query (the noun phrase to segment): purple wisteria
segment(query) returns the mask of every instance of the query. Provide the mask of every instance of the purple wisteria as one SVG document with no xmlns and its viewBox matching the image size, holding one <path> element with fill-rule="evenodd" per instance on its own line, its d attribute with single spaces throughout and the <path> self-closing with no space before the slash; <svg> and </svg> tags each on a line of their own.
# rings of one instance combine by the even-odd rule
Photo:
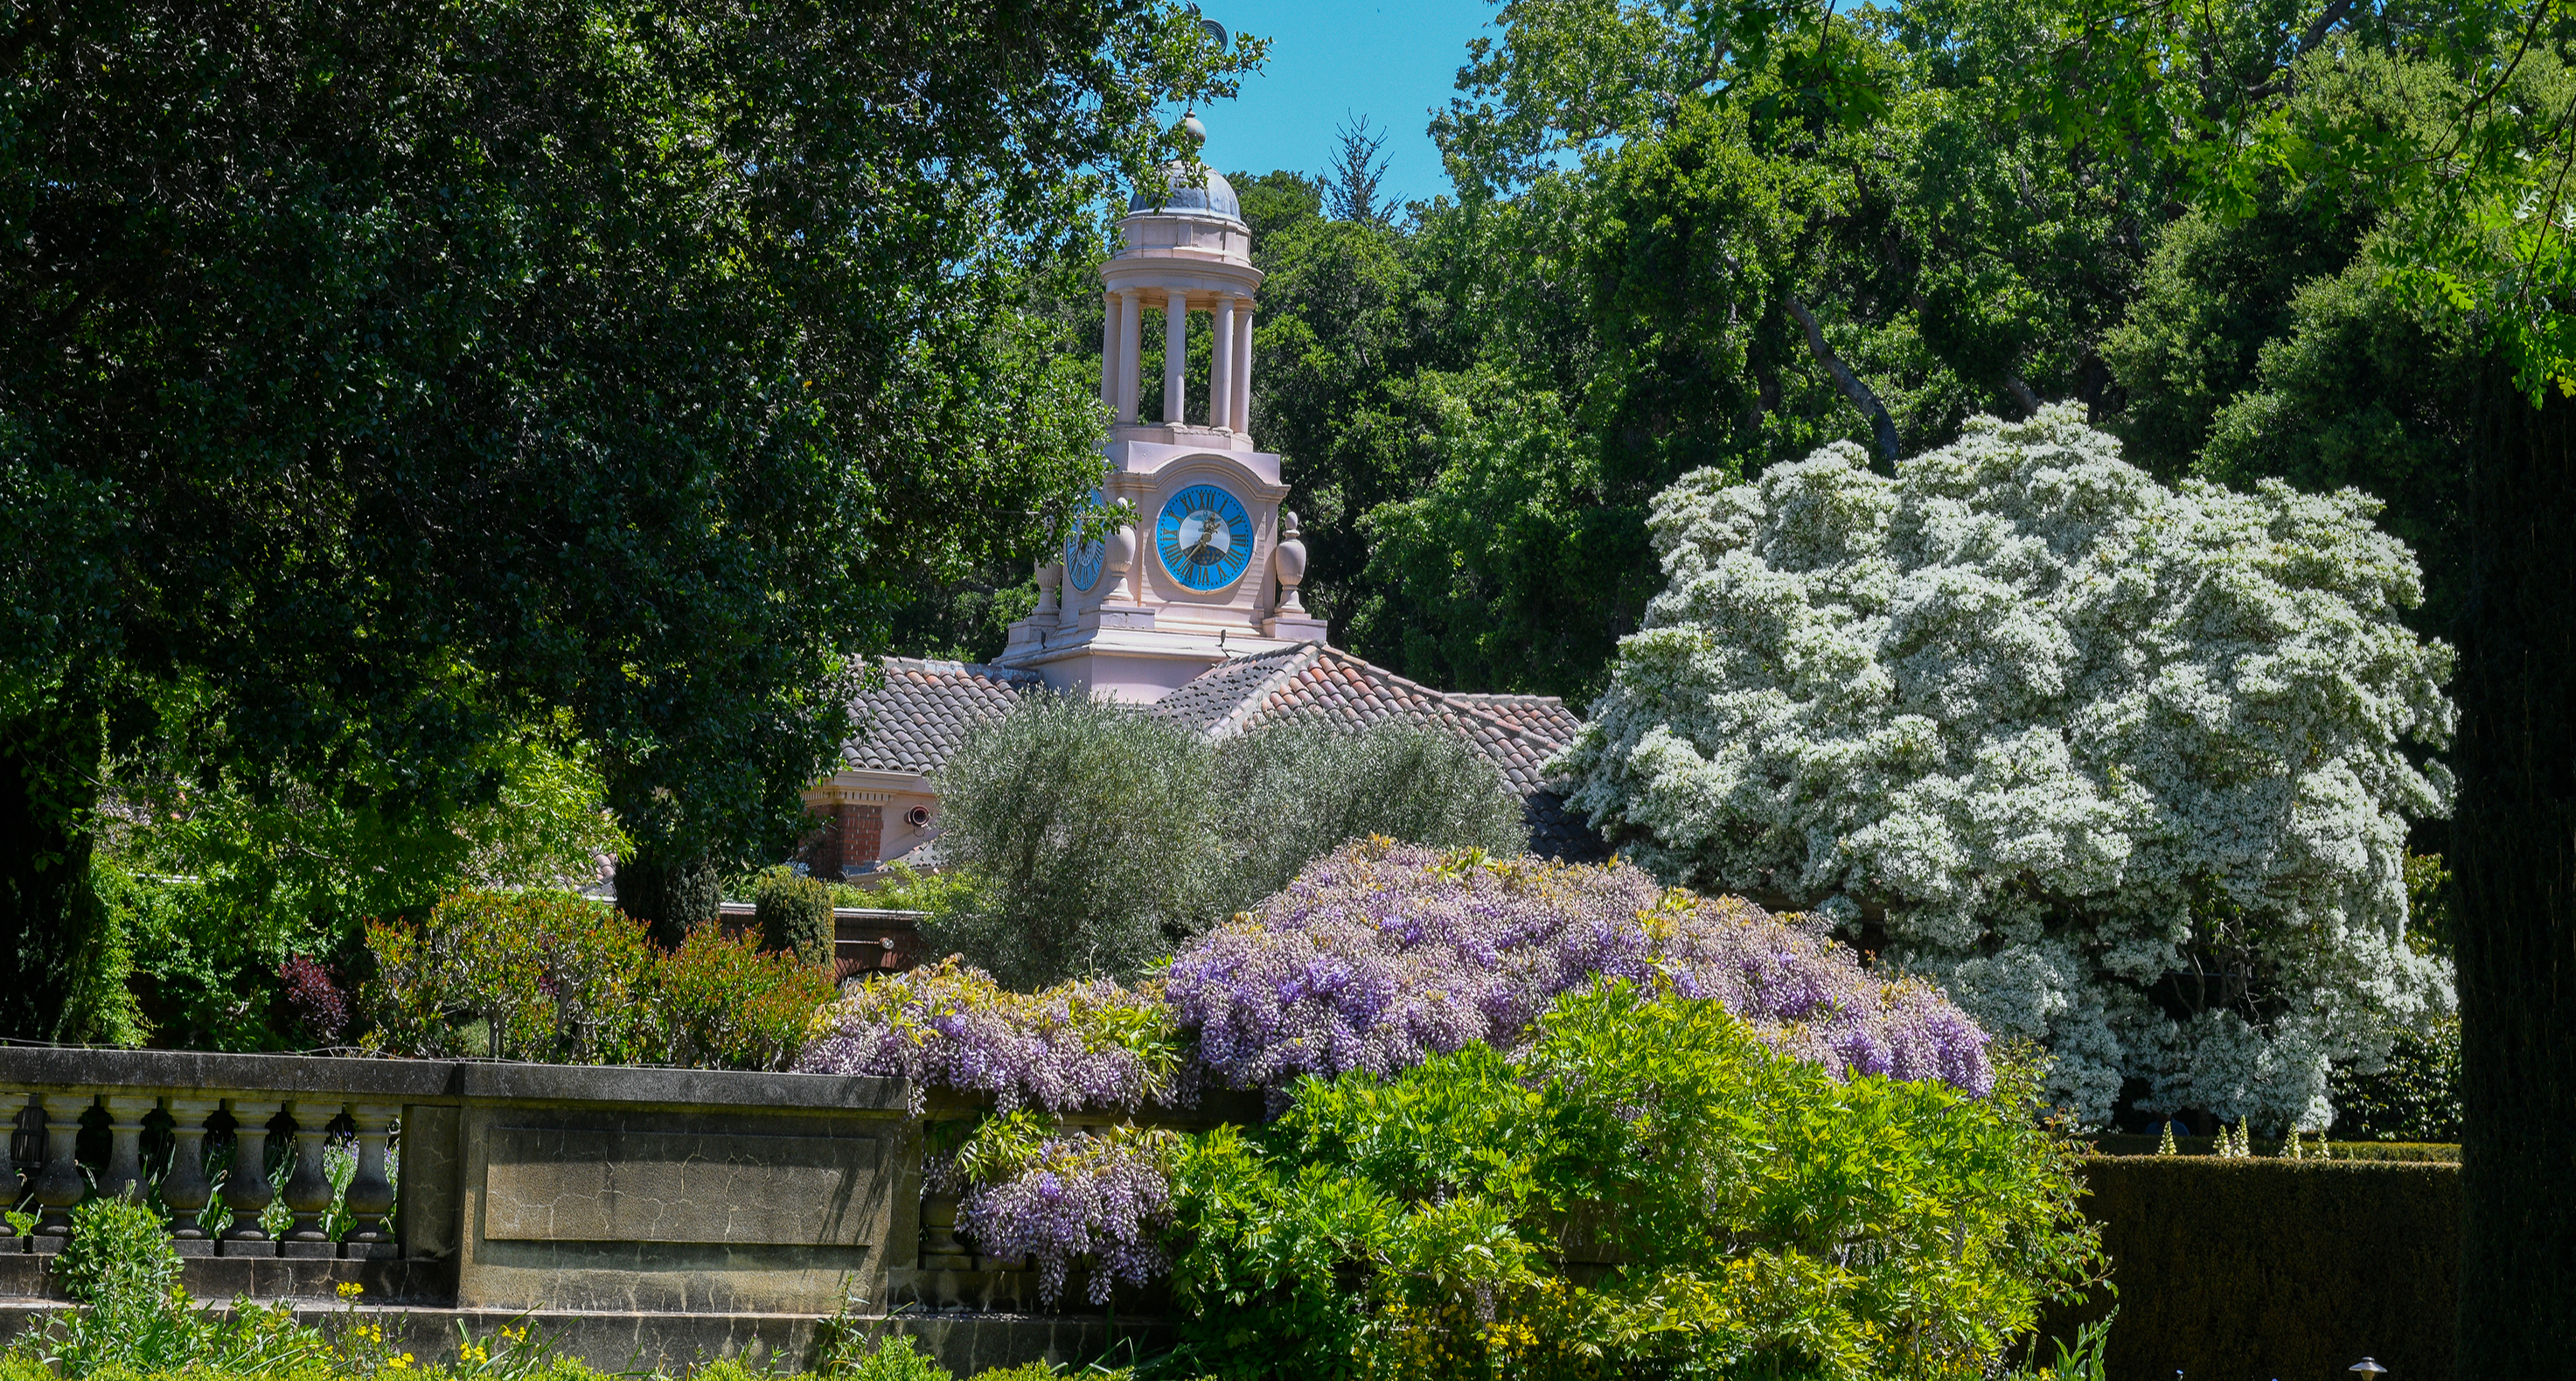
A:
<svg viewBox="0 0 2576 1381">
<path fill-rule="evenodd" d="M 1178 1027 L 1198 1035 L 1197 1059 L 1217 1082 L 1236 1088 L 1281 1089 L 1299 1077 L 1362 1070 L 1388 1075 L 1480 1040 L 1505 1050 L 1524 1043 L 1538 1017 L 1558 995 L 1601 977 L 1668 983 L 1683 996 L 1716 999 L 1785 1053 L 1847 1072 L 1939 1079 L 1979 1097 L 1994 1086 L 1984 1033 L 1941 994 L 1919 980 L 1883 981 L 1865 972 L 1847 946 L 1786 924 L 1747 902 L 1664 889 L 1635 867 L 1572 867 L 1529 858 L 1493 861 L 1374 841 L 1355 843 L 1316 863 L 1249 917 L 1204 936 L 1174 961 L 1165 985 Z"/>
<path fill-rule="evenodd" d="M 1164 1268 L 1153 1238 L 1170 1216 L 1169 1133 L 1055 1131 L 1053 1114 L 1190 1102 L 1203 1083 L 1268 1091 L 1276 1098 L 1300 1077 L 1362 1070 L 1389 1076 L 1477 1041 L 1517 1050 L 1558 996 L 1602 978 L 1625 979 L 1720 1003 L 1782 1053 L 1845 1073 L 1939 1080 L 1981 1098 L 1995 1085 L 1984 1032 L 1921 979 L 1880 980 L 1864 971 L 1849 948 L 1741 901 L 1661 888 L 1639 870 L 1452 854 L 1376 840 L 1352 844 L 1315 863 L 1255 911 L 1184 949 L 1164 979 L 1129 988 L 1097 980 L 1016 995 L 956 960 L 855 985 L 825 1016 L 826 1031 L 799 1059 L 798 1070 L 905 1077 L 917 1106 L 929 1085 L 991 1097 L 1001 1116 L 986 1120 L 958 1160 L 959 1224 L 989 1256 L 1035 1258 L 1046 1304 L 1061 1297 L 1073 1261 L 1090 1259 L 1089 1297 L 1104 1304 L 1118 1281 L 1141 1285 Z"/>
<path fill-rule="evenodd" d="M 1148 1101 L 1172 1101 L 1184 1094 L 1183 1045 L 1156 984 L 1131 989 L 1103 980 L 1064 984 L 1035 994 L 1012 993 L 953 956 L 937 964 L 851 986 L 825 1016 L 826 1033 L 807 1048 L 794 1067 L 799 1071 L 898 1077 L 910 1080 L 916 1104 L 931 1086 L 990 1096 L 1005 1113 L 1024 1106 L 1057 1113 L 1085 1109 L 1133 1109 Z"/>
<path fill-rule="evenodd" d="M 988 1257 L 1035 1258 L 1041 1302 L 1051 1308 L 1062 1295 L 1072 1261 L 1086 1257 L 1091 1261 L 1085 1292 L 1092 1304 L 1106 1304 L 1117 1282 L 1142 1286 L 1165 1269 L 1165 1258 L 1153 1242 L 1170 1220 L 1171 1184 L 1165 1159 L 1170 1134 L 1113 1129 L 1105 1133 L 1074 1133 L 1045 1140 L 1033 1153 L 966 1188 L 958 1203 L 958 1225 Z"/>
</svg>

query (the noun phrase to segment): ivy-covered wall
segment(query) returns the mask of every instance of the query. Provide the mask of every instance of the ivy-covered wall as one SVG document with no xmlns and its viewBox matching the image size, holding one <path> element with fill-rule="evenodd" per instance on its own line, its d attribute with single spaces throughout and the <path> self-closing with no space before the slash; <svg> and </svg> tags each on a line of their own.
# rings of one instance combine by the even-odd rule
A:
<svg viewBox="0 0 2576 1381">
<path fill-rule="evenodd" d="M 2090 1305 L 2050 1320 L 2049 1333 L 2072 1339 L 2077 1322 L 2116 1304 L 2120 1314 L 2111 1331 L 2109 1374 L 2116 1381 L 2171 1381 L 2178 1370 L 2185 1378 L 2329 1378 L 2371 1355 L 2397 1378 L 2447 1378 L 2452 1368 L 2462 1215 L 2457 1164 L 2184 1157 L 2103 1156 L 2086 1162 L 2087 1214 L 2102 1224 L 2117 1300 L 2099 1291 Z"/>
</svg>

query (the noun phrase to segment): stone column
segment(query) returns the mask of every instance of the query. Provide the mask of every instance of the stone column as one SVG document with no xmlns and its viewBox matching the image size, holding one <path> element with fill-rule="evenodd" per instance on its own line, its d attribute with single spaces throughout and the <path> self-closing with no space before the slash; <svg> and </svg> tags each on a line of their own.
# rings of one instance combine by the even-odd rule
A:
<svg viewBox="0 0 2576 1381">
<path fill-rule="evenodd" d="M 198 1220 L 212 1199 L 212 1185 L 204 1164 L 205 1125 L 220 1104 L 218 1099 L 175 1095 L 169 1102 L 175 1143 L 170 1168 L 160 1184 L 161 1197 L 171 1212 L 174 1246 L 182 1256 L 212 1256 L 215 1247 Z"/>
<path fill-rule="evenodd" d="M 110 1151 L 107 1163 L 96 1181 L 100 1197 L 142 1199 L 147 1189 L 139 1150 L 145 1117 L 158 1106 L 158 1097 L 114 1093 L 103 1098 L 110 1122 Z"/>
<path fill-rule="evenodd" d="M 273 1256 L 277 1254 L 259 1223 L 259 1216 L 275 1196 L 266 1174 L 265 1159 L 268 1121 L 276 1106 L 265 1100 L 233 1099 L 230 1106 L 236 1124 L 234 1157 L 220 1196 L 233 1217 L 223 1236 L 223 1255 Z"/>
<path fill-rule="evenodd" d="M 1235 302 L 1233 296 L 1220 294 L 1213 310 L 1211 385 L 1206 423 L 1213 428 L 1232 428 L 1238 426 L 1232 407 Z"/>
<path fill-rule="evenodd" d="M 1132 426 L 1138 419 L 1140 387 L 1141 333 L 1141 294 L 1133 289 L 1119 293 L 1121 305 L 1118 355 L 1117 406 L 1118 422 Z"/>
<path fill-rule="evenodd" d="M 1168 425 L 1185 424 L 1188 313 L 1186 291 L 1173 288 L 1166 293 L 1166 301 L 1163 421 Z"/>
<path fill-rule="evenodd" d="M 284 1188 L 283 1198 L 295 1217 L 280 1250 L 283 1256 L 336 1256 L 337 1251 L 324 1225 L 333 1199 L 333 1188 L 323 1167 L 326 1127 L 337 1110 L 336 1106 L 300 1101 L 289 1108 L 294 1113 L 296 1153 L 293 1172 Z"/>
<path fill-rule="evenodd" d="M 69 1233 L 69 1211 L 87 1196 L 88 1185 L 74 1161 L 81 1116 L 93 1100 L 79 1095 L 50 1095 L 45 1124 L 46 1156 L 43 1170 L 35 1177 L 33 1200 L 41 1215 L 32 1248 L 39 1253 L 59 1252 Z"/>
<path fill-rule="evenodd" d="M 343 1204 L 354 1220 L 343 1247 L 348 1257 L 395 1256 L 395 1240 L 384 1229 L 385 1217 L 395 1207 L 396 1191 L 385 1172 L 387 1138 L 396 1108 L 384 1105 L 354 1104 L 348 1107 L 356 1128 L 358 1155 L 355 1173 L 346 1190 Z"/>
<path fill-rule="evenodd" d="M 1115 412 L 1119 405 L 1116 364 L 1121 333 L 1120 319 L 1123 300 L 1119 293 L 1104 293 L 1104 318 L 1101 365 L 1101 401 L 1104 407 Z"/>
<path fill-rule="evenodd" d="M 1234 419 L 1233 425 L 1239 433 L 1249 434 L 1249 384 L 1252 370 L 1255 303 L 1247 297 L 1241 303 L 1235 317 L 1234 326 L 1236 342 L 1232 357 L 1232 397 L 1230 411 Z"/>
</svg>

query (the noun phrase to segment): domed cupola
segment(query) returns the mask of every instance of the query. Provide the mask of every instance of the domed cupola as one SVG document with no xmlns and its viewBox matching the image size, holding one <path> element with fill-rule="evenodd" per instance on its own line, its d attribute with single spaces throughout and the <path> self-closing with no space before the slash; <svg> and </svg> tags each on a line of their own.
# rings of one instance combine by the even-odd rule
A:
<svg viewBox="0 0 2576 1381">
<path fill-rule="evenodd" d="M 1161 165 L 1161 187 L 1139 187 L 1128 205 L 1129 214 L 1202 214 L 1242 222 L 1239 199 L 1228 181 L 1211 167 L 1200 178 L 1192 178 L 1187 162 L 1175 161 Z M 1206 130 L 1194 113 L 1185 117 L 1183 128 L 1194 144 L 1205 144 Z"/>
<path fill-rule="evenodd" d="M 1175 162 L 1162 166 L 1167 189 L 1158 197 L 1152 190 L 1140 189 L 1130 198 L 1129 213 L 1194 213 L 1212 215 L 1239 222 L 1242 218 L 1238 197 L 1228 181 L 1212 169 L 1207 170 L 1202 180 L 1192 181 L 1186 164 Z"/>
<path fill-rule="evenodd" d="M 1250 234 L 1233 187 L 1211 168 L 1193 176 L 1186 161 L 1163 164 L 1159 185 L 1138 189 L 1119 223 L 1121 250 L 1101 266 L 1106 295 L 1102 400 L 1114 413 L 1113 439 L 1253 451 L 1248 425 L 1252 322 L 1255 294 L 1262 277 L 1250 258 Z M 1163 416 L 1149 420 L 1138 416 L 1141 322 L 1146 309 L 1162 312 L 1165 341 Z M 1203 407 L 1183 397 L 1188 318 L 1203 314 L 1213 329 L 1213 369 Z M 1195 143 L 1204 144 L 1207 132 L 1194 113 L 1184 117 L 1183 131 Z"/>
</svg>

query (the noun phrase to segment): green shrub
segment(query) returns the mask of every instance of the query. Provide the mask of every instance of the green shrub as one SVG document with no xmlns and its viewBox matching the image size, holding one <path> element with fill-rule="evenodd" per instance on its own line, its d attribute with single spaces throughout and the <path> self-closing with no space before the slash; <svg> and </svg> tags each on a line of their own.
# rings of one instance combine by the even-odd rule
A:
<svg viewBox="0 0 2576 1381">
<path fill-rule="evenodd" d="M 2435 1019 L 2425 1031 L 2399 1031 L 2382 1070 L 2370 1074 L 2339 1067 L 2333 1075 L 2330 1095 L 2337 1109 L 2333 1132 L 2348 1139 L 2391 1142 L 2456 1143 L 2463 1136 L 2463 1111 L 2460 1092 L 2461 1028 L 2457 1015 Z"/>
<path fill-rule="evenodd" d="M 421 925 L 378 924 L 367 929 L 375 974 L 361 986 L 361 1005 L 372 1026 L 364 1041 L 372 1049 L 414 1057 L 488 1056 L 576 1064 L 658 1063 L 725 1068 L 782 1068 L 801 1045 L 816 1011 L 833 996 L 830 971 L 786 955 L 763 955 L 752 939 L 726 937 L 715 925 L 701 926 L 667 955 L 649 944 L 644 925 L 596 902 L 561 893 L 462 892 L 444 899 Z"/>
<path fill-rule="evenodd" d="M 877 1338 L 872 1347 L 856 1353 L 845 1361 L 828 1361 L 823 1369 L 825 1374 L 853 1381 L 955 1381 L 954 1375 L 932 1358 L 919 1353 L 912 1338 L 900 1335 L 888 1335 Z"/>
<path fill-rule="evenodd" d="M 1129 705 L 1040 696 L 971 731 L 938 776 L 944 805 L 941 857 L 976 880 L 975 904 L 936 913 L 926 935 L 939 950 L 955 950 L 1008 985 L 1027 991 L 1069 979 L 1133 974 L 1170 953 L 1177 942 L 1279 890 L 1304 866 L 1353 838 L 1383 835 L 1401 842 L 1512 853 L 1526 846 L 1519 801 L 1494 767 L 1455 735 L 1399 721 L 1356 734 L 1294 724 L 1266 728 L 1218 743 Z"/>
<path fill-rule="evenodd" d="M 839 882 L 831 886 L 834 906 L 922 912 L 931 927 L 950 926 L 990 908 L 988 889 L 982 879 L 970 869 L 951 867 L 927 874 L 902 861 L 888 863 L 885 878 L 870 888 Z"/>
<path fill-rule="evenodd" d="M 1224 858 L 1232 861 L 1218 905 L 1225 914 L 1245 910 L 1288 884 L 1307 865 L 1353 840 L 1374 836 L 1440 848 L 1477 848 L 1496 855 L 1515 855 L 1529 847 L 1521 803 L 1491 763 L 1455 734 L 1391 719 L 1355 733 L 1296 723 L 1281 724 L 1223 741 L 1214 749 L 1212 769 L 1226 786 L 1220 793 Z"/>
<path fill-rule="evenodd" d="M 704 925 L 691 932 L 679 948 L 658 961 L 650 980 L 657 1062 L 684 1066 L 742 1069 L 783 1069 L 796 1057 L 835 990 L 830 968 L 812 965 L 793 954 L 762 954 L 749 937 L 728 937 L 715 925 Z"/>
<path fill-rule="evenodd" d="M 953 918 L 929 936 L 936 948 L 956 950 L 1012 987 L 1029 990 L 1071 977 L 1132 974 L 1207 923 L 1215 904 L 1216 810 L 1205 744 L 1184 730 L 1126 705 L 1043 695 L 970 732 L 937 776 L 943 802 L 941 856 L 987 880 L 989 909 Z"/>
<path fill-rule="evenodd" d="M 831 889 L 821 882 L 778 867 L 762 874 L 756 887 L 754 908 L 761 949 L 776 953 L 791 953 L 806 964 L 829 964 L 833 958 L 836 938 Z"/>
<path fill-rule="evenodd" d="M 180 1275 L 181 1263 L 159 1214 L 135 1200 L 100 1198 L 72 1209 L 69 1237 L 51 1269 L 56 1281 L 73 1300 L 104 1307 L 129 1307 L 152 1304 L 163 1297 Z"/>
<path fill-rule="evenodd" d="M 464 891 L 446 897 L 421 924 L 370 924 L 366 935 L 376 971 L 360 988 L 361 1009 L 372 1027 L 362 1041 L 372 1049 L 423 1058 L 483 1056 L 581 1064 L 629 1063 L 647 1058 L 653 1044 L 648 1004 L 656 958 L 641 925 L 600 904 L 569 893 Z"/>
<path fill-rule="evenodd" d="M 1983 1377 L 2001 1369 L 2047 1303 L 2074 1295 L 2098 1259 L 2067 1145 L 2036 1121 L 2036 1075 L 2018 1064 L 1985 1100 L 1928 1080 L 1848 1079 L 1774 1052 L 1719 1005 L 1610 984 L 1558 1000 L 1531 1051 L 1508 1059 L 1478 1045 L 1384 1081 L 1358 1074 L 1302 1084 L 1281 1120 L 1248 1132 L 1224 1127 L 1192 1140 L 1176 1160 L 1178 1372 L 1227 1378 L 1666 1375 Z"/>
</svg>

